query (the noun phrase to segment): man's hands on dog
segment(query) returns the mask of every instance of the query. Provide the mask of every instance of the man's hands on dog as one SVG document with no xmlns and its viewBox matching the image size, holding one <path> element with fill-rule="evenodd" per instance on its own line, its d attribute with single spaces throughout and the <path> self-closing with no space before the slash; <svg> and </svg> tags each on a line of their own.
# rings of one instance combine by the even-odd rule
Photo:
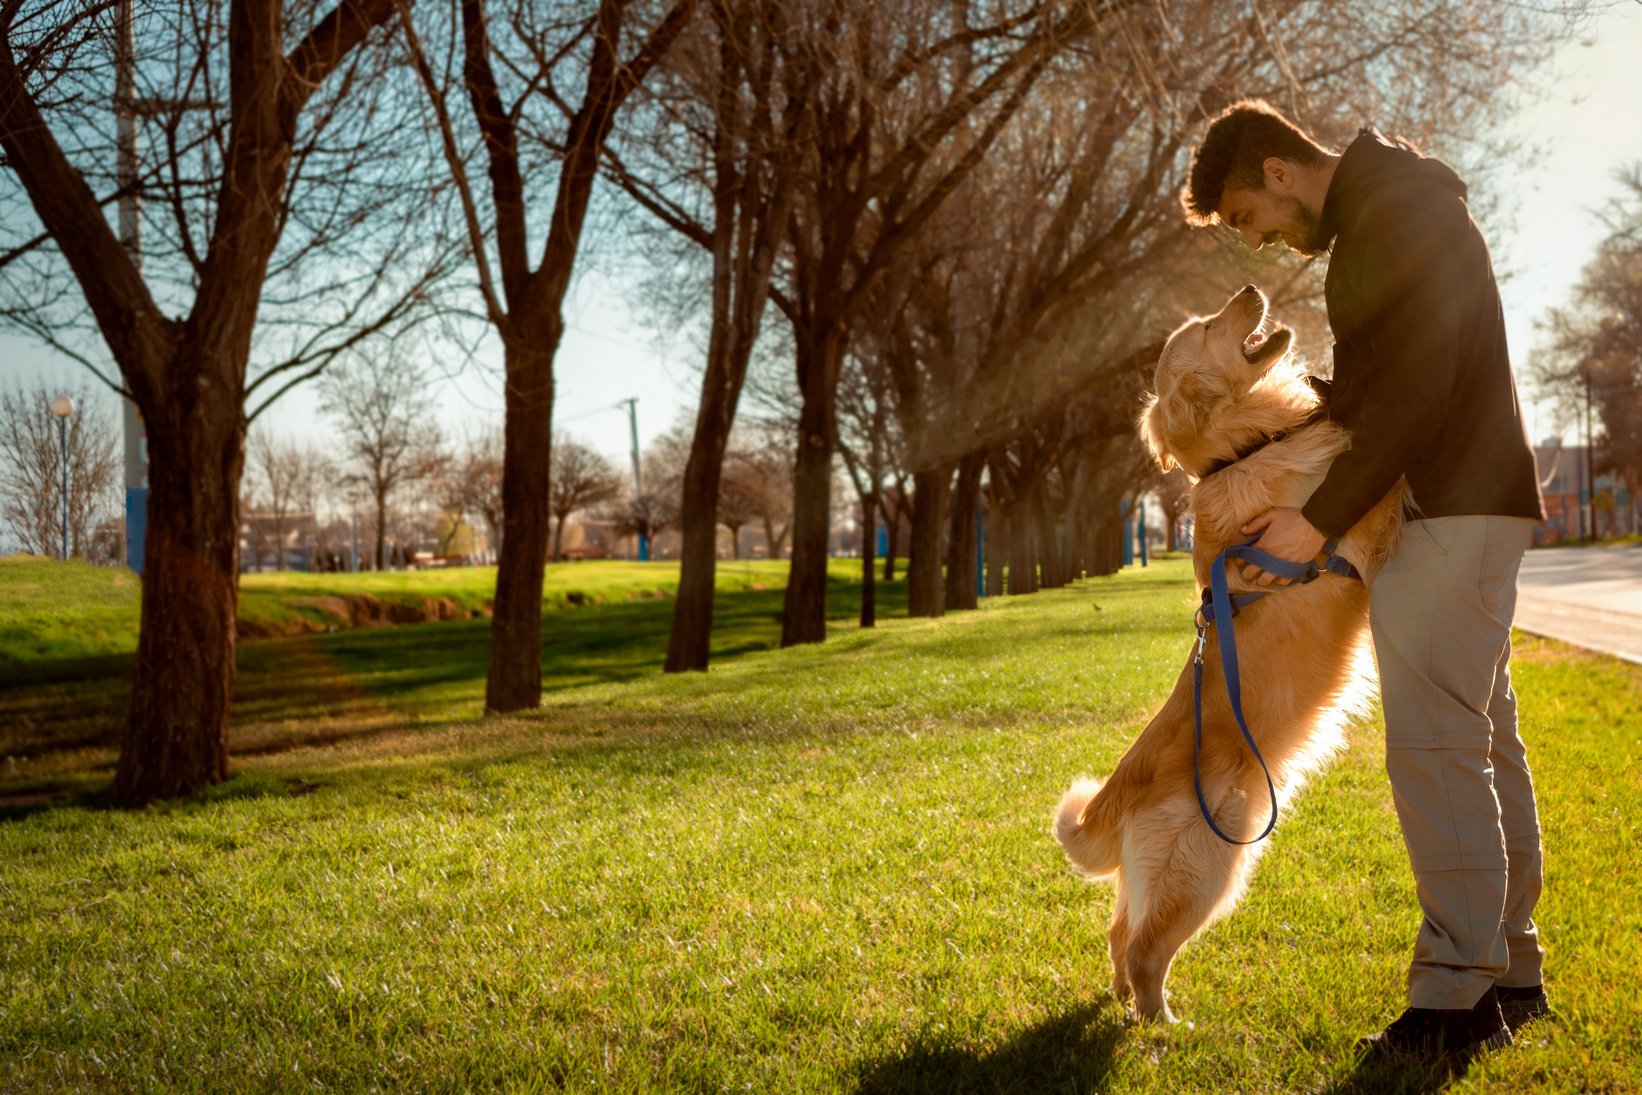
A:
<svg viewBox="0 0 1642 1095">
<path fill-rule="evenodd" d="M 1246 535 L 1264 531 L 1254 547 L 1278 558 L 1301 564 L 1313 561 L 1328 538 L 1309 523 L 1299 508 L 1281 507 L 1269 510 L 1244 525 L 1241 532 Z M 1265 571 L 1253 563 L 1244 561 L 1241 576 L 1264 587 L 1275 583 L 1283 587 L 1291 582 Z"/>
</svg>

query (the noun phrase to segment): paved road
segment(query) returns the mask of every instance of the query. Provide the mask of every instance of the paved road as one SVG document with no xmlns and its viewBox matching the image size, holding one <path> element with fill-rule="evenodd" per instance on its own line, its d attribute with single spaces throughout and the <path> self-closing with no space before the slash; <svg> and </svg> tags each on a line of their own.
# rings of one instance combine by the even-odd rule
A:
<svg viewBox="0 0 1642 1095">
<path fill-rule="evenodd" d="M 1528 551 L 1521 569 L 1515 625 L 1525 631 L 1616 656 L 1642 665 L 1642 548 L 1547 548 Z"/>
</svg>

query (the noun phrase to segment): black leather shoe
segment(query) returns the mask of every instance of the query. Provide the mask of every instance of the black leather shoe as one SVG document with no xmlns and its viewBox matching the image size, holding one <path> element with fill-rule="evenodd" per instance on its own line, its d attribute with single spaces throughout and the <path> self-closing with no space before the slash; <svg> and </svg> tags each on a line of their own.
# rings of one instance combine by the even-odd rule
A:
<svg viewBox="0 0 1642 1095">
<path fill-rule="evenodd" d="M 1511 1029 L 1505 1023 L 1495 989 L 1491 986 L 1473 1008 L 1456 1010 L 1409 1008 L 1384 1030 L 1361 1039 L 1357 1045 L 1374 1056 L 1467 1057 L 1483 1050 L 1501 1048 L 1512 1043 Z"/>
<path fill-rule="evenodd" d="M 1541 984 L 1527 987 L 1511 987 L 1499 986 L 1495 989 L 1504 1021 L 1513 1033 L 1521 1027 L 1549 1014 L 1548 1000 Z"/>
</svg>

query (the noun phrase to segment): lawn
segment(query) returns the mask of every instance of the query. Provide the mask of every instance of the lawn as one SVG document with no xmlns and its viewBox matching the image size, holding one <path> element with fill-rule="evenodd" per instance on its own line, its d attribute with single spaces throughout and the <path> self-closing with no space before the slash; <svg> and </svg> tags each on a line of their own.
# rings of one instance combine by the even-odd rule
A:
<svg viewBox="0 0 1642 1095">
<path fill-rule="evenodd" d="M 242 629 L 255 638 L 348 628 L 362 601 L 380 624 L 488 616 L 497 576 L 494 566 L 353 573 L 256 573 L 241 575 L 239 613 Z M 140 610 L 140 584 L 126 569 L 96 567 L 77 561 L 66 564 L 30 556 L 0 557 L 0 668 L 49 661 L 129 653 L 135 650 Z M 670 596 L 677 585 L 678 563 L 587 561 L 549 564 L 544 575 L 543 609 L 557 610 Z M 717 589 L 728 592 L 785 587 L 786 561 L 722 561 L 717 568 Z M 841 578 L 853 572 L 847 560 L 836 560 L 833 571 Z"/>
<path fill-rule="evenodd" d="M 1637 1090 L 1642 1078 L 1637 816 L 1642 812 L 1642 669 L 1524 637 L 1516 673 L 1547 834 L 1547 888 L 1540 910 L 1554 1015 L 1459 1076 L 1359 1070 L 1351 1042 L 1396 1014 L 1417 915 L 1373 723 L 1356 728 L 1348 749 L 1281 823 L 1243 907 L 1186 948 L 1170 981 L 1178 1027 L 1135 1027 L 1103 990 L 1109 890 L 1073 878 L 1047 832 L 1048 815 L 1073 775 L 1108 770 L 1172 683 L 1187 652 L 1192 591 L 1185 562 L 1170 561 L 932 621 L 894 619 L 867 633 L 849 625 L 847 586 L 827 645 L 768 650 L 778 593 L 726 593 L 723 655 L 705 676 L 657 673 L 667 604 L 640 601 L 551 617 L 547 702 L 529 716 L 481 721 L 458 713 L 482 684 L 482 661 L 462 652 L 472 621 L 249 644 L 249 651 L 289 648 L 239 716 L 255 724 L 260 701 L 321 736 L 237 756 L 235 778 L 200 801 L 123 814 L 76 803 L 13 807 L 0 841 L 0 1089 L 245 1090 L 1119 1091 Z"/>
</svg>

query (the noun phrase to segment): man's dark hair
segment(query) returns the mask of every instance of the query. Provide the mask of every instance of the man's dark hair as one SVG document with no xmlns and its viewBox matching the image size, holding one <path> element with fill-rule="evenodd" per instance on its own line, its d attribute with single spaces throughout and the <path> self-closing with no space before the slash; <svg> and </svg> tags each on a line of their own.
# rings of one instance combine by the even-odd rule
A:
<svg viewBox="0 0 1642 1095">
<path fill-rule="evenodd" d="M 1322 166 L 1328 153 L 1303 131 L 1262 100 L 1242 100 L 1231 105 L 1213 119 L 1193 158 L 1188 183 L 1181 197 L 1188 222 L 1197 227 L 1214 223 L 1226 189 L 1260 189 L 1264 188 L 1263 165 L 1266 158 L 1275 157 L 1308 167 Z"/>
</svg>

